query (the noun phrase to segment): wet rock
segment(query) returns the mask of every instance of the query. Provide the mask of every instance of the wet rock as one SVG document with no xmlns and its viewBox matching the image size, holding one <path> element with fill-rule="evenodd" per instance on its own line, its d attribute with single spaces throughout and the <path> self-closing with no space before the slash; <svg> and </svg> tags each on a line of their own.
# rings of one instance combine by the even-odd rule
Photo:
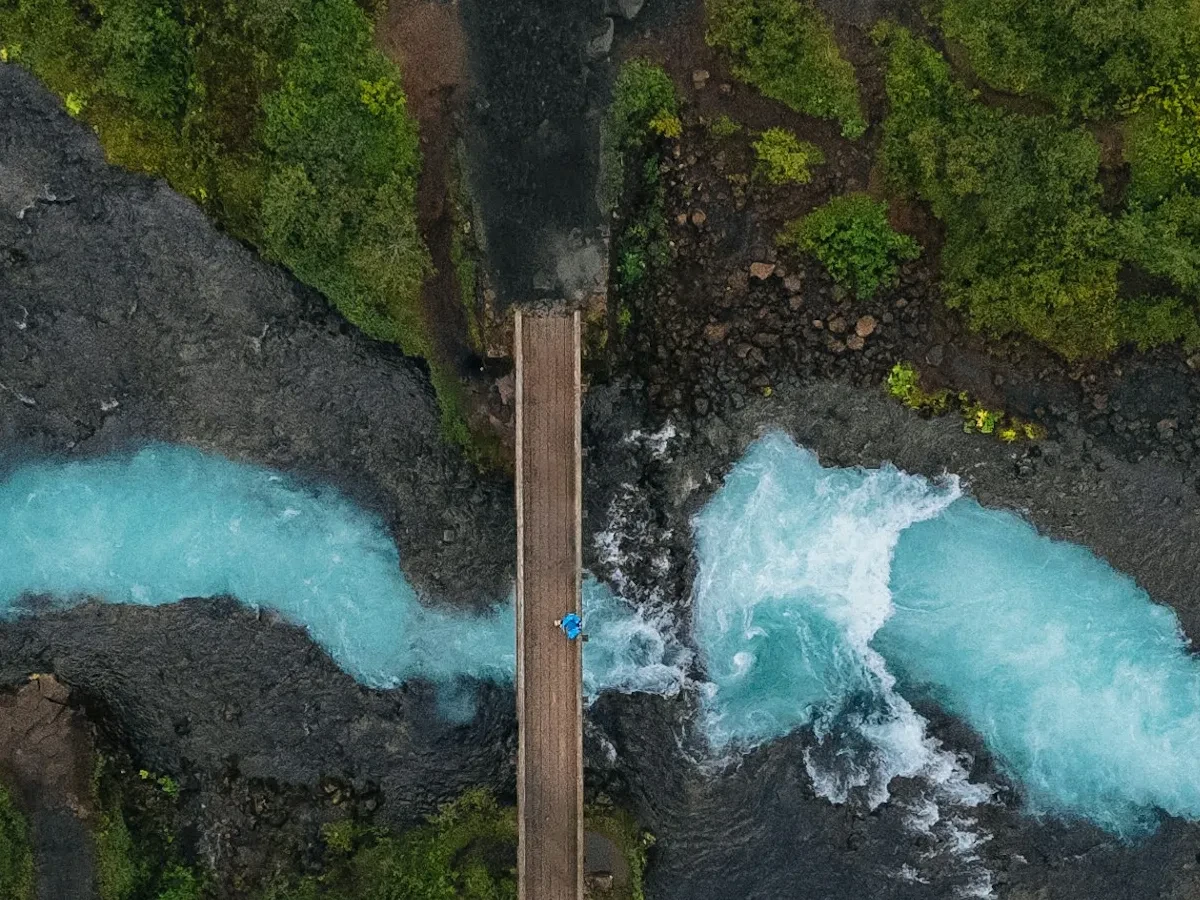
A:
<svg viewBox="0 0 1200 900">
<path fill-rule="evenodd" d="M 794 312 L 798 311 L 803 308 L 803 297 L 798 294 L 790 297 L 788 302 L 789 308 Z"/>
<path fill-rule="evenodd" d="M 705 339 L 712 343 L 717 343 L 725 339 L 731 327 L 729 323 L 712 323 L 705 327 L 704 332 Z"/>
<path fill-rule="evenodd" d="M 515 375 L 510 373 L 498 379 L 495 383 L 502 404 L 506 406 L 513 402 L 515 395 Z"/>
<path fill-rule="evenodd" d="M 760 261 L 751 263 L 749 270 L 749 275 L 759 280 L 765 280 L 769 278 L 774 274 L 775 264 L 770 262 Z"/>
<path fill-rule="evenodd" d="M 944 356 L 944 347 L 940 343 L 930 348 L 925 357 L 925 361 L 932 366 L 939 366 L 943 362 Z"/>
<path fill-rule="evenodd" d="M 644 6 L 646 0 L 607 0 L 605 7 L 605 12 L 610 15 L 619 15 L 628 20 L 633 20 L 640 13 Z"/>
<path fill-rule="evenodd" d="M 588 43 L 586 51 L 589 59 L 598 60 L 608 55 L 611 49 L 615 33 L 615 22 L 613 18 L 606 17 L 599 29 Z"/>
<path fill-rule="evenodd" d="M 865 338 L 870 336 L 876 330 L 877 324 L 876 319 L 872 316 L 866 315 L 859 318 L 855 325 L 855 334 L 860 338 Z"/>
</svg>

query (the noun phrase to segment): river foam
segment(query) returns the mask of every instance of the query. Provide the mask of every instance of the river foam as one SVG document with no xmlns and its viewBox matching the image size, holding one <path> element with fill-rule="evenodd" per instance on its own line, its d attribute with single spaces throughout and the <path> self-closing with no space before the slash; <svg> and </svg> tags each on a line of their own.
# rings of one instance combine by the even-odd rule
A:
<svg viewBox="0 0 1200 900">
<path fill-rule="evenodd" d="M 808 761 L 817 789 L 836 802 L 861 789 L 871 805 L 886 799 L 888 782 L 897 775 L 923 775 L 953 804 L 966 808 L 986 798 L 987 788 L 969 783 L 965 765 L 933 739 L 908 699 L 931 698 L 975 728 L 1008 776 L 1021 786 L 1031 812 L 1083 818 L 1125 837 L 1153 828 L 1161 811 L 1196 820 L 1200 810 L 1200 669 L 1173 613 L 1082 547 L 1051 540 L 1011 513 L 988 510 L 964 496 L 953 477 L 931 482 L 887 466 L 875 470 L 823 468 L 814 455 L 779 433 L 756 441 L 695 521 L 699 568 L 694 597 L 695 636 L 712 685 L 703 710 L 703 729 L 715 747 L 750 747 L 802 727 L 811 727 L 816 740 Z"/>
</svg>

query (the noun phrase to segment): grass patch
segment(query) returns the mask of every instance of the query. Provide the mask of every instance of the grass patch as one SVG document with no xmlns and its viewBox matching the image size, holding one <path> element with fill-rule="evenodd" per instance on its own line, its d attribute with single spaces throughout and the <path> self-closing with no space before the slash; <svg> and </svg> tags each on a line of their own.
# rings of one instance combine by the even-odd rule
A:
<svg viewBox="0 0 1200 900">
<path fill-rule="evenodd" d="M 478 274 L 477 259 L 480 251 L 475 237 L 471 204 L 460 165 L 455 165 L 451 192 L 453 231 L 449 252 L 467 323 L 467 336 L 471 347 L 481 355 L 486 351 L 480 318 Z"/>
<path fill-rule="evenodd" d="M 26 64 L 78 115 L 94 127 L 111 162 L 167 179 L 175 189 L 194 199 L 229 232 L 249 242 L 330 299 L 346 318 L 373 338 L 397 344 L 409 355 L 431 357 L 433 349 L 419 294 L 431 265 L 416 222 L 415 193 L 420 161 L 415 121 L 408 111 L 397 68 L 372 47 L 372 24 L 355 0 L 106 0 L 0 0 L 0 27 L 6 59 Z M 436 379 L 448 433 L 459 432 L 462 416 L 442 393 L 451 379 L 445 373 Z"/>
<path fill-rule="evenodd" d="M 665 186 L 660 173 L 662 141 L 679 137 L 678 98 L 673 84 L 664 70 L 640 59 L 625 62 L 617 77 L 602 136 L 603 178 L 607 209 L 621 211 L 614 228 L 614 282 L 617 305 L 614 322 L 623 336 L 633 322 L 633 302 L 646 291 L 652 269 L 668 264 L 670 257 L 666 212 Z"/>
<path fill-rule="evenodd" d="M 886 204 L 863 194 L 851 194 L 834 198 L 823 206 L 788 225 L 777 239 L 781 245 L 814 254 L 838 285 L 852 291 L 857 298 L 866 299 L 874 295 L 881 286 L 895 282 L 900 262 L 915 259 L 920 255 L 920 246 L 912 237 L 898 233 L 889 225 Z"/>
<path fill-rule="evenodd" d="M 318 897 L 333 900 L 513 900 L 516 896 L 515 850 L 517 830 L 515 810 L 500 807 L 487 791 L 471 791 L 430 819 L 428 823 L 398 836 L 348 821 L 327 825 L 321 830 L 326 849 L 326 873 L 272 885 L 261 896 L 261 900 L 307 900 Z"/>
<path fill-rule="evenodd" d="M 752 144 L 757 159 L 755 174 L 773 185 L 796 184 L 808 184 L 812 178 L 812 168 L 825 162 L 825 155 L 816 145 L 798 139 L 793 132 L 782 128 L 771 128 L 764 131 Z"/>
<path fill-rule="evenodd" d="M 706 0 L 708 44 L 728 52 L 734 75 L 755 87 L 766 96 L 784 103 L 798 112 L 840 122 L 843 135 L 850 138 L 860 137 L 867 128 L 853 66 L 841 54 L 830 26 L 811 0 Z"/>
<path fill-rule="evenodd" d="M 34 865 L 26 819 L 15 806 L 8 791 L 0 784 L 0 896 L 14 900 L 34 900 Z"/>
</svg>

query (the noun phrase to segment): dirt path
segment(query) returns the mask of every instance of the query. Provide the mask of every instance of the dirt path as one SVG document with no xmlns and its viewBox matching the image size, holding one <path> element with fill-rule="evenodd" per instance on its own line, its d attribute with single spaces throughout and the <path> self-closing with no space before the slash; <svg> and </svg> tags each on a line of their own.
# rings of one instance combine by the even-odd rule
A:
<svg viewBox="0 0 1200 900">
<path fill-rule="evenodd" d="M 456 0 L 399 0 L 390 4 L 376 28 L 376 40 L 382 51 L 400 66 L 411 110 L 418 120 L 423 161 L 417 199 L 419 225 L 432 257 L 435 274 L 425 282 L 422 295 L 426 314 L 441 362 L 462 378 L 478 371 L 474 350 L 469 345 L 466 315 L 451 253 L 455 223 L 450 193 L 454 183 L 454 157 L 467 80 L 465 44 Z"/>
<path fill-rule="evenodd" d="M 0 772 L 13 787 L 17 803 L 29 819 L 36 874 L 36 895 L 39 900 L 89 900 L 95 896 L 93 848 L 87 825 L 92 815 L 90 788 L 92 752 L 89 730 L 81 713 L 68 705 L 69 690 L 50 675 L 33 679 L 14 693 L 0 695 Z"/>
<path fill-rule="evenodd" d="M 518 766 L 520 900 L 566 900 L 583 896 L 581 643 L 568 641 L 553 623 L 570 611 L 580 613 L 580 432 L 579 315 L 529 316 L 518 314 L 514 350 L 517 367 L 517 499 L 518 521 L 517 652 L 517 706 L 521 734 Z"/>
</svg>

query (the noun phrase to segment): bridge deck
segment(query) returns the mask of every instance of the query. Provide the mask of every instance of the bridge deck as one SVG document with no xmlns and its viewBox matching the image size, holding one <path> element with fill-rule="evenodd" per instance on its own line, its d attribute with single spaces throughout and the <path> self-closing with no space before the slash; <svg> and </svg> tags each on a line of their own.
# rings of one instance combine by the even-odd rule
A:
<svg viewBox="0 0 1200 900">
<path fill-rule="evenodd" d="M 520 900 L 581 900 L 583 868 L 582 801 L 581 643 L 572 643 L 552 624 L 566 613 L 580 610 L 580 330 L 578 314 L 540 315 L 517 313 L 515 328 L 516 398 L 516 466 L 518 557 L 516 606 L 517 636 L 517 698 L 520 741 L 518 768 L 519 870 Z"/>
</svg>

